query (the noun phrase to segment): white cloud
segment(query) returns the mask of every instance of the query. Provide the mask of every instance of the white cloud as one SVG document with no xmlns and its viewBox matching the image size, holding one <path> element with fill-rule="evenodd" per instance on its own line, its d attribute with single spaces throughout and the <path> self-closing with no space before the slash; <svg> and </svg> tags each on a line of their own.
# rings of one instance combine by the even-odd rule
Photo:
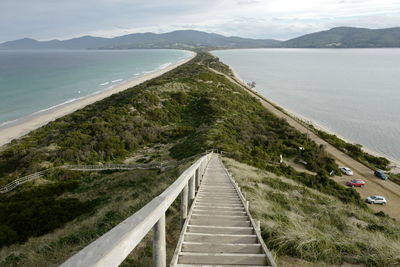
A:
<svg viewBox="0 0 400 267">
<path fill-rule="evenodd" d="M 195 29 L 231 35 L 259 38 L 272 38 L 285 39 L 312 32 L 338 26 L 355 26 L 377 28 L 400 26 L 400 0 L 260 0 L 168 0 L 72 0 L 66 1 L 44 0 L 0 0 L 0 41 L 29 37 L 41 39 L 66 38 L 87 34 L 109 37 L 128 33 L 148 31 L 163 32 L 178 29 Z"/>
</svg>

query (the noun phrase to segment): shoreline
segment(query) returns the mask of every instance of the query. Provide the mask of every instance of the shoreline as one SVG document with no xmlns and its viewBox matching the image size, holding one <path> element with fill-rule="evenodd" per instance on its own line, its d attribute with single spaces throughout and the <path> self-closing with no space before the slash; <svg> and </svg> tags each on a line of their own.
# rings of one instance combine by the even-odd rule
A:
<svg viewBox="0 0 400 267">
<path fill-rule="evenodd" d="M 91 94 L 75 101 L 69 103 L 61 104 L 50 109 L 37 114 L 33 113 L 27 116 L 19 118 L 16 122 L 5 125 L 0 129 L 0 146 L 6 145 L 13 140 L 23 136 L 34 130 L 39 128 L 44 125 L 61 117 L 67 115 L 112 95 L 123 91 L 149 80 L 160 76 L 184 64 L 193 59 L 196 55 L 194 51 L 183 50 L 189 53 L 189 57 L 169 65 L 163 69 L 155 70 L 142 76 L 134 78 L 103 91 L 93 94 Z"/>
<path fill-rule="evenodd" d="M 242 88 L 250 95 L 254 97 L 270 112 L 279 118 L 286 120 L 288 124 L 303 134 L 307 134 L 309 139 L 313 141 L 319 146 L 321 145 L 325 147 L 325 151 L 332 157 L 339 166 L 347 166 L 353 170 L 355 177 L 363 178 L 369 185 L 362 189 L 355 189 L 360 195 L 362 199 L 372 195 L 384 195 L 388 201 L 388 204 L 384 206 L 379 206 L 375 205 L 370 207 L 374 212 L 378 212 L 382 211 L 399 221 L 400 219 L 400 210 L 397 205 L 400 200 L 400 185 L 393 181 L 384 181 L 376 178 L 374 174 L 374 169 L 355 159 L 337 148 L 333 145 L 327 142 L 313 131 L 311 130 L 310 126 L 291 115 L 285 112 L 285 110 L 269 101 L 269 100 L 258 92 L 250 89 L 240 80 L 234 76 L 219 72 L 210 68 L 210 69 L 219 74 L 224 76 L 229 80 Z M 330 178 L 338 183 L 344 185 L 348 177 L 337 176 L 333 176 Z"/>
<path fill-rule="evenodd" d="M 346 142 L 351 144 L 355 144 L 355 143 L 338 134 L 332 130 L 322 126 L 322 125 L 307 117 L 298 114 L 289 109 L 278 104 L 263 95 L 258 91 L 254 89 L 248 88 L 246 84 L 246 81 L 239 76 L 238 73 L 231 69 L 235 80 L 247 88 L 255 94 L 260 97 L 285 114 L 295 120 L 302 124 L 308 129 L 310 125 L 316 129 L 325 132 L 329 134 L 336 135 L 340 139 Z M 366 147 L 362 143 L 362 150 L 367 153 L 377 157 L 383 157 L 390 161 L 388 166 L 391 172 L 396 173 L 394 174 L 400 173 L 400 161 Z M 313 131 L 310 128 L 309 131 Z"/>
<path fill-rule="evenodd" d="M 355 144 L 352 142 L 340 135 L 336 133 L 332 130 L 327 129 L 314 121 L 306 117 L 300 115 L 277 104 L 266 97 L 256 90 L 248 88 L 244 79 L 242 79 L 238 73 L 231 69 L 234 76 L 234 80 L 239 83 L 250 91 L 254 94 L 261 98 L 272 106 L 293 119 L 294 120 L 301 124 L 310 131 L 313 130 L 309 128 L 309 124 L 316 129 L 323 131 L 329 134 L 336 135 L 340 139 L 351 144 Z M 377 152 L 371 149 L 367 148 L 363 144 L 362 150 L 367 153 L 379 157 L 383 157 L 389 160 L 389 166 L 390 172 L 396 173 L 394 174 L 400 173 L 400 161 L 397 160 Z"/>
</svg>

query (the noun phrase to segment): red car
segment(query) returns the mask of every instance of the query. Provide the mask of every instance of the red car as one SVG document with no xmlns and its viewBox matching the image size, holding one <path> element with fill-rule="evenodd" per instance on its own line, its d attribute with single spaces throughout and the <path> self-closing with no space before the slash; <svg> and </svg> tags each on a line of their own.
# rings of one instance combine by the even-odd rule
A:
<svg viewBox="0 0 400 267">
<path fill-rule="evenodd" d="M 347 187 L 348 186 L 355 187 L 364 187 L 365 185 L 365 181 L 360 179 L 353 179 L 353 180 L 346 182 Z"/>
</svg>

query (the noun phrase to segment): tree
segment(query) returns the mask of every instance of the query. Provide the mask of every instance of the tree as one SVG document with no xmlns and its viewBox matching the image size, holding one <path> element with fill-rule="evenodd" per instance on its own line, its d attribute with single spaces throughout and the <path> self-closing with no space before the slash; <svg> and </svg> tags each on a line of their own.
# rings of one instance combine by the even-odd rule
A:
<svg viewBox="0 0 400 267">
<path fill-rule="evenodd" d="M 247 86 L 252 89 L 255 88 L 256 84 L 256 82 L 254 81 L 247 83 Z"/>
</svg>

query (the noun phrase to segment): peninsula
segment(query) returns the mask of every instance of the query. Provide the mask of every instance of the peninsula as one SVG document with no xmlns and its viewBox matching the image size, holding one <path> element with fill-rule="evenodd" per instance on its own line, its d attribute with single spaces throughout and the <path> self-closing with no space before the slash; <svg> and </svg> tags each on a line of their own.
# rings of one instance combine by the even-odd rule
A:
<svg viewBox="0 0 400 267">
<path fill-rule="evenodd" d="M 370 209 L 356 190 L 345 187 L 334 180 L 341 175 L 331 147 L 321 143 L 317 137 L 310 138 L 284 114 L 236 81 L 230 68 L 208 53 L 200 50 L 193 59 L 162 75 L 103 99 L 57 119 L 2 147 L 0 154 L 0 184 L 4 185 L 22 176 L 47 169 L 45 175 L 0 196 L 0 230 L 1 236 L 0 265 L 59 265 L 90 243 L 139 210 L 173 183 L 178 176 L 207 150 L 214 149 L 222 152 L 223 163 L 233 175 L 251 203 L 249 211 L 256 220 L 260 220 L 261 237 L 272 252 L 278 265 L 291 264 L 302 266 L 313 264 L 328 265 L 353 264 L 394 266 L 398 264 L 400 229 L 399 223 L 388 215 L 398 216 L 390 210 L 381 211 L 379 206 Z M 174 201 L 166 214 L 167 240 L 167 258 L 171 259 L 180 234 L 178 203 Z M 64 168 L 71 165 L 101 165 L 112 164 L 160 164 L 164 169 L 143 168 L 120 171 L 81 171 Z M 123 264 L 149 266 L 151 261 L 151 239 L 145 238 Z M 295 162 L 304 161 L 311 163 L 301 170 Z M 288 164 L 279 164 L 281 155 Z M 305 153 L 298 153 L 299 146 L 304 148 Z M 399 186 L 389 181 L 394 189 Z M 336 177 L 329 175 L 333 171 Z"/>
</svg>

